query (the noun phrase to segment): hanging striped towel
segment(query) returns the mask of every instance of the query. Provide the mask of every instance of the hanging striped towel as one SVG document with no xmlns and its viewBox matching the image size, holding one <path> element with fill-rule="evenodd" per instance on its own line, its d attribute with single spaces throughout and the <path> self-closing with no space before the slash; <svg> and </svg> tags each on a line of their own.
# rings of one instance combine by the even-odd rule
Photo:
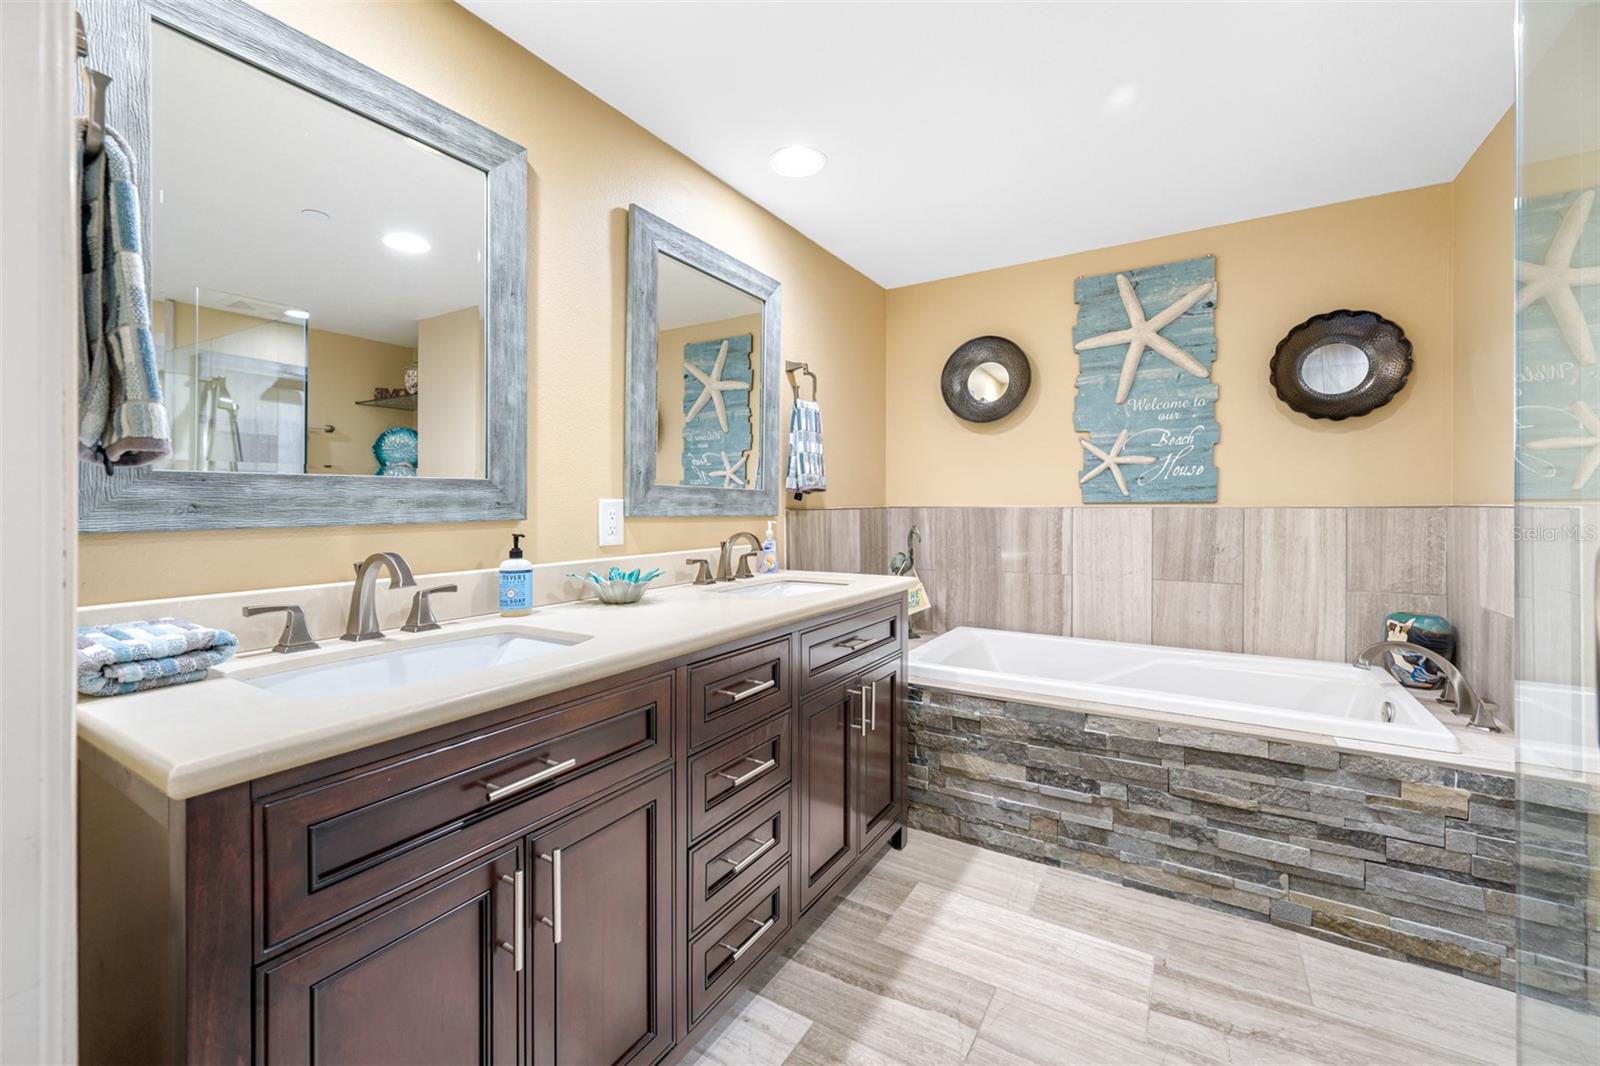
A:
<svg viewBox="0 0 1600 1066">
<path fill-rule="evenodd" d="M 80 250 L 82 324 L 79 333 L 79 457 L 111 468 L 147 465 L 171 454 L 171 430 L 163 403 L 143 264 L 137 188 L 133 180 L 131 156 L 121 138 L 107 129 L 101 153 L 83 165 L 83 127 L 80 122 L 81 206 L 82 240 Z"/>
<path fill-rule="evenodd" d="M 814 401 L 795 399 L 790 427 L 788 472 L 785 486 L 795 493 L 795 498 L 800 499 L 807 493 L 825 491 L 827 486 L 824 468 L 821 412 L 818 404 Z"/>
<path fill-rule="evenodd" d="M 236 650 L 237 638 L 227 630 L 204 627 L 174 617 L 120 624 L 84 627 L 77 630 L 77 672 L 79 693 L 98 696 L 124 694 L 204 679 L 209 668 L 230 658 Z"/>
</svg>

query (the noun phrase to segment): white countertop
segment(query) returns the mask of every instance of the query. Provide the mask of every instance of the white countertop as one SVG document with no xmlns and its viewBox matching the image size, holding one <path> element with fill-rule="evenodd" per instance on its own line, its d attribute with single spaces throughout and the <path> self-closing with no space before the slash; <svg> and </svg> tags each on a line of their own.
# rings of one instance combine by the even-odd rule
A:
<svg viewBox="0 0 1600 1066">
<path fill-rule="evenodd" d="M 123 696 L 79 699 L 79 738 L 174 799 L 188 798 L 530 699 L 904 592 L 914 581 L 904 577 L 787 571 L 771 577 L 708 587 L 682 585 L 652 590 L 635 606 L 606 606 L 591 600 L 540 607 L 524 618 L 480 617 L 446 624 L 440 631 L 423 634 L 390 633 L 384 640 L 355 644 L 329 640 L 321 650 L 288 655 L 257 651 L 223 663 L 205 681 Z M 310 666 L 420 643 L 491 633 L 560 634 L 588 639 L 542 657 L 360 695 L 323 699 L 284 699 L 240 680 L 266 672 Z M 727 595 L 727 590 L 787 579 L 813 580 L 834 585 L 825 591 L 790 597 Z"/>
</svg>

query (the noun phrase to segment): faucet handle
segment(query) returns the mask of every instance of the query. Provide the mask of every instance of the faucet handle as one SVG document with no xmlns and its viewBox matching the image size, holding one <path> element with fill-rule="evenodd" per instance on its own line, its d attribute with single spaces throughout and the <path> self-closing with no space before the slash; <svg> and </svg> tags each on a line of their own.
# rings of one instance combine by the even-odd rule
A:
<svg viewBox="0 0 1600 1066">
<path fill-rule="evenodd" d="M 264 613 L 285 612 L 286 616 L 284 628 L 273 651 L 280 654 L 317 649 L 320 645 L 312 639 L 307 628 L 302 608 L 297 605 L 261 605 L 244 607 L 241 614 L 245 617 L 253 617 Z"/>
<path fill-rule="evenodd" d="M 750 560 L 756 553 L 752 552 L 748 552 L 740 556 L 734 577 L 736 579 L 746 579 L 754 576 L 750 569 Z"/>
<path fill-rule="evenodd" d="M 434 593 L 455 592 L 459 587 L 455 584 L 448 584 L 418 590 L 414 595 L 411 610 L 405 623 L 401 628 L 406 632 L 423 632 L 437 630 L 440 626 L 432 612 L 430 596 Z"/>
<path fill-rule="evenodd" d="M 698 568 L 692 584 L 699 585 L 709 585 L 715 583 L 709 561 L 704 558 L 692 558 L 684 560 L 686 565 L 694 565 Z"/>
</svg>

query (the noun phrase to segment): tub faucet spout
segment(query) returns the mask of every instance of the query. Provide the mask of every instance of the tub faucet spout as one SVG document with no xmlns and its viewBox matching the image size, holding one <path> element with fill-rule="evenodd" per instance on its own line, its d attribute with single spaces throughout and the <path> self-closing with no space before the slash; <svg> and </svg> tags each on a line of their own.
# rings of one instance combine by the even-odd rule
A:
<svg viewBox="0 0 1600 1066">
<path fill-rule="evenodd" d="M 1439 699 L 1440 703 L 1449 706 L 1459 715 L 1469 718 L 1469 728 L 1500 733 L 1501 728 L 1494 716 L 1496 704 L 1479 696 L 1455 665 L 1438 653 L 1413 643 L 1397 641 L 1380 641 L 1363 650 L 1352 661 L 1354 666 L 1389 671 L 1389 662 L 1384 653 L 1399 652 L 1421 656 L 1438 668 L 1445 678 L 1445 687 Z"/>
</svg>

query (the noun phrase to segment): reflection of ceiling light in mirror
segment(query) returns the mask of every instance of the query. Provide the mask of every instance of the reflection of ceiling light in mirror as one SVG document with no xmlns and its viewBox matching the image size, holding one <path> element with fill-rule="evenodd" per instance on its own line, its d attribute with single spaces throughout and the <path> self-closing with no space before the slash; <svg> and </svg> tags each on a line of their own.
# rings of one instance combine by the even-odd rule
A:
<svg viewBox="0 0 1600 1066">
<path fill-rule="evenodd" d="M 1106 99 L 1105 108 L 1108 113 L 1115 114 L 1125 113 L 1132 109 L 1138 100 L 1138 85 L 1134 83 L 1125 83 L 1113 89 Z"/>
<path fill-rule="evenodd" d="M 311 208 L 304 208 L 300 213 L 302 218 L 308 221 L 319 222 L 326 222 L 331 219 L 331 215 L 327 212 Z"/>
<path fill-rule="evenodd" d="M 383 244 L 392 250 L 406 254 L 416 255 L 428 252 L 431 248 L 431 244 L 424 238 L 416 234 L 402 231 L 396 231 L 384 235 L 382 239 Z"/>
<path fill-rule="evenodd" d="M 282 311 L 284 316 L 293 319 L 303 321 L 308 320 L 311 316 L 308 310 L 296 308 L 287 308 Z"/>
<path fill-rule="evenodd" d="M 771 169 L 782 176 L 791 177 L 807 177 L 815 174 L 825 167 L 828 158 L 817 149 L 803 145 L 792 145 L 773 152 L 769 159 Z"/>
</svg>

